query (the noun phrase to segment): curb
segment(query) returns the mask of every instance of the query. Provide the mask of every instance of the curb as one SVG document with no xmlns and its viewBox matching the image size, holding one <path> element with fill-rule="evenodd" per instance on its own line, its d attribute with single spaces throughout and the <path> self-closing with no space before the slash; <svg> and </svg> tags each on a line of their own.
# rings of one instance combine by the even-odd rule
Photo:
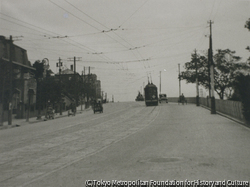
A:
<svg viewBox="0 0 250 187">
<path fill-rule="evenodd" d="M 20 121 L 13 122 L 12 125 L 7 125 L 9 124 L 1 126 L 0 125 L 0 130 L 8 129 L 12 128 L 19 127 L 23 126 L 27 124 L 34 124 L 36 123 L 48 121 L 47 119 L 46 121 L 44 116 L 42 117 L 40 117 L 42 118 L 38 120 L 36 119 L 32 119 L 30 118 L 31 121 L 27 122 L 27 121 L 24 120 L 26 119 L 20 119 Z M 61 114 L 57 114 L 57 115 L 54 119 L 54 120 L 57 119 L 65 117 L 68 117 L 68 111 L 64 111 L 65 114 L 59 115 Z M 84 108 L 82 111 L 79 109 L 76 114 L 81 114 L 85 111 L 87 111 L 91 110 L 91 107 L 90 107 L 86 109 Z M 37 117 L 32 117 L 35 118 Z"/>
</svg>

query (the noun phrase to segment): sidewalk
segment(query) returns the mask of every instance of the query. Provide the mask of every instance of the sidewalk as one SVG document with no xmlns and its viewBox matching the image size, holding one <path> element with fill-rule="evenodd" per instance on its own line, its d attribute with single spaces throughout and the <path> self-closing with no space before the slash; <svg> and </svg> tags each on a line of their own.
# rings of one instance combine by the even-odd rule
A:
<svg viewBox="0 0 250 187">
<path fill-rule="evenodd" d="M 45 118 L 45 116 L 42 116 L 41 119 L 37 120 L 37 117 L 33 117 L 29 118 L 29 122 L 26 121 L 26 119 L 19 119 L 13 118 L 12 121 L 12 125 L 8 125 L 8 121 L 5 121 L 3 124 L 3 126 L 0 126 L 0 130 L 23 126 L 23 125 L 36 123 L 46 121 Z M 60 113 L 58 113 L 55 115 L 55 119 L 53 120 L 59 119 L 57 118 L 67 117 L 68 115 L 68 111 L 64 111 L 64 113 L 63 111 L 61 116 Z M 83 111 L 87 111 L 91 109 L 91 107 L 90 107 L 86 109 L 85 110 L 85 106 L 83 104 L 83 109 L 81 112 L 81 106 L 79 106 L 78 105 L 76 114 L 79 114 L 83 112 Z"/>
<path fill-rule="evenodd" d="M 240 124 L 246 127 L 250 128 L 250 126 L 247 122 L 239 120 L 239 119 L 233 117 L 226 114 L 222 113 L 218 111 L 216 111 L 216 114 L 220 115 L 231 120 Z M 203 105 L 199 105 L 202 107 L 208 110 L 212 110 L 210 108 Z"/>
</svg>

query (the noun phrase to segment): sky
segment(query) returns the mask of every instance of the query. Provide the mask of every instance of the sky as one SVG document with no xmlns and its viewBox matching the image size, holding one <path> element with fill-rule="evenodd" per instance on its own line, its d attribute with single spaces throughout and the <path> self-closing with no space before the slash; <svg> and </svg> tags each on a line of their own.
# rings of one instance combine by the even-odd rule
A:
<svg viewBox="0 0 250 187">
<path fill-rule="evenodd" d="M 0 34 L 8 38 L 12 34 L 15 44 L 27 50 L 29 61 L 33 64 L 36 60 L 49 59 L 50 69 L 57 74 L 56 64 L 61 57 L 63 64 L 63 68 L 70 68 L 72 57 L 79 57 L 76 63 L 76 71 L 81 74 L 84 69 L 90 67 L 90 73 L 94 73 L 101 82 L 102 91 L 107 94 L 109 101 L 114 96 L 114 101 L 134 101 L 137 95 L 150 80 L 159 88 L 161 83 L 161 93 L 165 93 L 170 97 L 179 97 L 178 63 L 180 66 L 180 71 L 184 71 L 184 63 L 191 61 L 191 54 L 196 49 L 199 54 L 205 54 L 209 46 L 209 26 L 208 21 L 212 20 L 213 53 L 218 49 L 228 49 L 236 51 L 236 55 L 242 57 L 242 62 L 246 62 L 250 54 L 245 48 L 250 44 L 250 32 L 244 27 L 245 23 L 250 17 L 250 0 L 42 0 L 0 0 Z M 181 91 L 187 97 L 196 97 L 196 89 L 194 84 L 188 84 L 181 80 Z M 200 87 L 202 97 L 208 95 L 206 90 Z"/>
</svg>

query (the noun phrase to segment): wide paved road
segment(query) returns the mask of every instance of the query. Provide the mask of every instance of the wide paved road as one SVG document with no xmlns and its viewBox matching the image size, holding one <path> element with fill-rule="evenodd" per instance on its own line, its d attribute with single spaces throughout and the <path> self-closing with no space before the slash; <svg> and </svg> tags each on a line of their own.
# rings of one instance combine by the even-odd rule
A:
<svg viewBox="0 0 250 187">
<path fill-rule="evenodd" d="M 193 105 L 162 104 L 157 107 L 145 107 L 144 102 L 129 102 L 127 103 L 109 103 L 104 105 L 104 114 L 95 114 L 90 110 L 72 117 L 65 117 L 54 120 L 27 125 L 17 128 L 8 129 L 0 131 L 0 186 L 52 186 L 85 186 L 85 180 L 156 180 L 190 180 L 215 180 L 219 181 L 228 180 L 250 180 L 250 130 L 247 128 L 218 115 L 211 115 L 209 110 Z"/>
</svg>

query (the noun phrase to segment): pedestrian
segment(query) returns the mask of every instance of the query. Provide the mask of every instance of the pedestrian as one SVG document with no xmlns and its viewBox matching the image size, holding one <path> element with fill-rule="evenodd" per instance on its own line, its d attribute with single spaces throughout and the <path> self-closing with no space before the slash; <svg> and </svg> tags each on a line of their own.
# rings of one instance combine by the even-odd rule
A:
<svg viewBox="0 0 250 187">
<path fill-rule="evenodd" d="M 185 97 L 183 93 L 182 93 L 181 98 L 181 102 L 184 106 L 185 98 Z"/>
</svg>

